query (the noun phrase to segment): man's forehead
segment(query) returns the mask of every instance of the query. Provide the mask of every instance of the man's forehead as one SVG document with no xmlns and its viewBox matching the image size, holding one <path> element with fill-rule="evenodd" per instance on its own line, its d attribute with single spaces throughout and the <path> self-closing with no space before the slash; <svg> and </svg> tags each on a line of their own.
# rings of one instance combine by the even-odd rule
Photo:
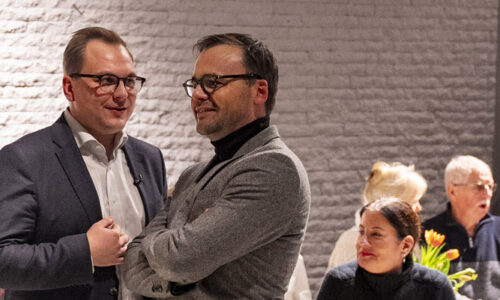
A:
<svg viewBox="0 0 500 300">
<path fill-rule="evenodd" d="M 474 183 L 481 182 L 489 182 L 493 181 L 493 178 L 491 172 L 488 170 L 472 170 L 470 175 L 469 177 L 469 181 Z"/>
<path fill-rule="evenodd" d="M 485 181 L 492 181 L 493 179 L 493 178 L 490 172 L 484 172 L 479 174 L 479 179 Z"/>
<path fill-rule="evenodd" d="M 96 39 L 88 42 L 85 47 L 83 59 L 82 70 L 86 70 L 90 69 L 90 72 L 96 72 L 100 73 L 105 72 L 115 73 L 119 71 L 123 74 L 135 73 L 135 67 L 132 58 L 125 47 L 120 44 L 110 44 Z"/>
<path fill-rule="evenodd" d="M 216 45 L 201 52 L 196 62 L 194 73 L 198 75 L 213 74 L 231 74 L 231 73 L 244 71 L 243 58 L 243 52 L 239 47 L 230 45 Z"/>
</svg>

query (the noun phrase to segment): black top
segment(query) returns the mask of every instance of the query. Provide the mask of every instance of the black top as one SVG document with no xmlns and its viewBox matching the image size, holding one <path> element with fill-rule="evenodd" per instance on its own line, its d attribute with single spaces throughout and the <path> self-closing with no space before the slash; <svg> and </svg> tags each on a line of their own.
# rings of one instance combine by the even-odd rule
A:
<svg viewBox="0 0 500 300">
<path fill-rule="evenodd" d="M 450 266 L 450 274 L 463 270 L 469 267 L 473 268 L 476 272 L 478 276 L 476 280 L 466 283 L 458 292 L 472 299 L 500 299 L 500 217 L 487 213 L 484 218 L 480 220 L 475 229 L 473 236 L 469 237 L 465 228 L 453 218 L 451 204 L 448 202 L 446 210 L 440 214 L 426 221 L 422 225 L 427 230 L 432 229 L 441 234 L 445 234 L 444 246 L 442 251 L 455 248 L 459 250 L 460 255 L 458 259 L 451 261 Z"/>
<path fill-rule="evenodd" d="M 329 271 L 324 280 L 318 295 L 317 300 L 327 300 L 331 299 L 348 300 L 354 299 L 361 300 L 393 299 L 398 300 L 402 299 L 407 300 L 427 299 L 438 300 L 448 300 L 455 299 L 454 293 L 451 285 L 446 276 L 442 273 L 422 266 L 418 264 L 414 264 L 411 260 L 407 259 L 403 266 L 403 270 L 401 273 L 375 274 L 370 273 L 359 267 L 356 261 L 351 262 L 340 266 Z"/>
<path fill-rule="evenodd" d="M 232 157 L 243 144 L 260 132 L 269 126 L 270 120 L 268 116 L 267 117 L 259 118 L 229 134 L 221 139 L 211 142 L 215 148 L 216 158 L 218 162 L 226 160 Z"/>
<path fill-rule="evenodd" d="M 499 223 L 500 219 L 488 213 L 480 221 L 477 225 L 473 236 L 469 237 L 465 228 L 453 218 L 451 205 L 448 201 L 446 210 L 442 213 L 424 222 L 421 226 L 426 230 L 433 230 L 446 236 L 444 246 L 442 252 L 455 248 L 459 250 L 460 254 L 459 258 L 450 263 L 455 264 L 460 261 L 465 262 L 488 261 L 500 261 L 500 248 L 498 242 L 500 239 L 500 230 Z"/>
<path fill-rule="evenodd" d="M 210 169 L 219 163 L 226 160 L 231 158 L 246 142 L 263 130 L 269 127 L 270 120 L 269 116 L 257 119 L 222 138 L 216 141 L 211 142 L 215 149 L 215 154 L 207 165 L 203 172 L 199 175 L 198 179 L 202 178 Z"/>
</svg>

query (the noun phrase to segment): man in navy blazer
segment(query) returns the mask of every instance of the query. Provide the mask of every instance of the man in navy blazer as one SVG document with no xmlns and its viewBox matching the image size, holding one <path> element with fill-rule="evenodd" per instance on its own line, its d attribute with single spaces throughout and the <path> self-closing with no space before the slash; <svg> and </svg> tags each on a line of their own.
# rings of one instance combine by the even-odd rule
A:
<svg viewBox="0 0 500 300">
<path fill-rule="evenodd" d="M 100 27 L 90 27 L 76 31 L 65 49 L 63 89 L 70 106 L 53 125 L 25 136 L 0 150 L 0 287 L 6 289 L 5 299 L 143 299 L 124 287 L 119 280 L 121 263 L 129 240 L 139 233 L 142 229 L 163 206 L 163 200 L 166 193 L 166 174 L 162 154 L 158 148 L 127 135 L 123 129 L 134 109 L 136 96 L 146 79 L 136 75 L 132 56 L 125 43 L 115 32 Z"/>
</svg>

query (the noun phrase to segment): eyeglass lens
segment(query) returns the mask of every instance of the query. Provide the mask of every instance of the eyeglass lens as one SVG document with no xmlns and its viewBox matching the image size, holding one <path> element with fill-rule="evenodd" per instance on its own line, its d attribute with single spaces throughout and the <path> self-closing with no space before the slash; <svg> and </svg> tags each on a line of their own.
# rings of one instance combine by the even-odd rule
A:
<svg viewBox="0 0 500 300">
<path fill-rule="evenodd" d="M 217 77 L 211 74 L 206 74 L 198 81 L 194 79 L 187 80 L 183 85 L 188 96 L 192 97 L 195 88 L 199 85 L 200 85 L 202 89 L 206 94 L 210 94 L 214 92 L 218 85 L 223 83 L 217 81 Z"/>
<path fill-rule="evenodd" d="M 496 183 L 490 184 L 479 183 L 475 184 L 473 183 L 469 183 L 471 184 L 455 184 L 453 185 L 460 186 L 471 187 L 474 191 L 479 192 L 481 192 L 485 190 L 489 190 L 490 191 L 495 192 L 497 188 L 497 184 Z"/>
<path fill-rule="evenodd" d="M 102 92 L 107 93 L 114 92 L 118 86 L 121 80 L 124 84 L 124 85 L 128 92 L 134 93 L 138 93 L 141 89 L 144 81 L 140 78 L 132 76 L 123 78 L 118 77 L 110 74 L 111 75 L 103 75 L 100 79 L 100 88 Z"/>
<path fill-rule="evenodd" d="M 497 184 L 485 184 L 479 183 L 474 185 L 474 189 L 477 191 L 482 191 L 486 189 L 491 190 L 489 191 L 495 192 L 496 190 Z"/>
<path fill-rule="evenodd" d="M 189 79 L 182 84 L 188 96 L 192 97 L 195 89 L 199 84 L 204 92 L 204 93 L 208 94 L 212 94 L 218 87 L 226 85 L 229 82 L 222 82 L 218 79 L 230 79 L 228 78 L 237 79 L 250 79 L 255 78 L 259 79 L 263 78 L 260 75 L 252 73 L 246 74 L 223 75 L 207 74 L 202 76 L 200 80 L 193 79 Z"/>
</svg>

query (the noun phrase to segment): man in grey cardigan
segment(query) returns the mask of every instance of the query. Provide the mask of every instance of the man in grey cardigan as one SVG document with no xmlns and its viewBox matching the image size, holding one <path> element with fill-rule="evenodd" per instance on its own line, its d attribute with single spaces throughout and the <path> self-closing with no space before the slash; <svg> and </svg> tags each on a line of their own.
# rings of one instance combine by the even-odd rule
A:
<svg viewBox="0 0 500 300">
<path fill-rule="evenodd" d="M 202 162 L 188 168 L 180 176 L 169 204 L 135 240 L 129 244 L 124 264 L 126 286 L 146 296 L 162 298 L 181 295 L 178 299 L 282 299 L 296 262 L 303 239 L 310 207 L 310 191 L 306 171 L 298 158 L 282 141 L 275 126 L 269 126 L 269 117 L 275 102 L 278 79 L 278 68 L 274 56 L 263 43 L 247 35 L 234 33 L 207 36 L 197 42 L 194 49 L 199 53 L 193 76 L 183 84 L 191 103 L 198 133 L 208 137 L 215 148 L 215 155 L 210 161 Z"/>
</svg>

